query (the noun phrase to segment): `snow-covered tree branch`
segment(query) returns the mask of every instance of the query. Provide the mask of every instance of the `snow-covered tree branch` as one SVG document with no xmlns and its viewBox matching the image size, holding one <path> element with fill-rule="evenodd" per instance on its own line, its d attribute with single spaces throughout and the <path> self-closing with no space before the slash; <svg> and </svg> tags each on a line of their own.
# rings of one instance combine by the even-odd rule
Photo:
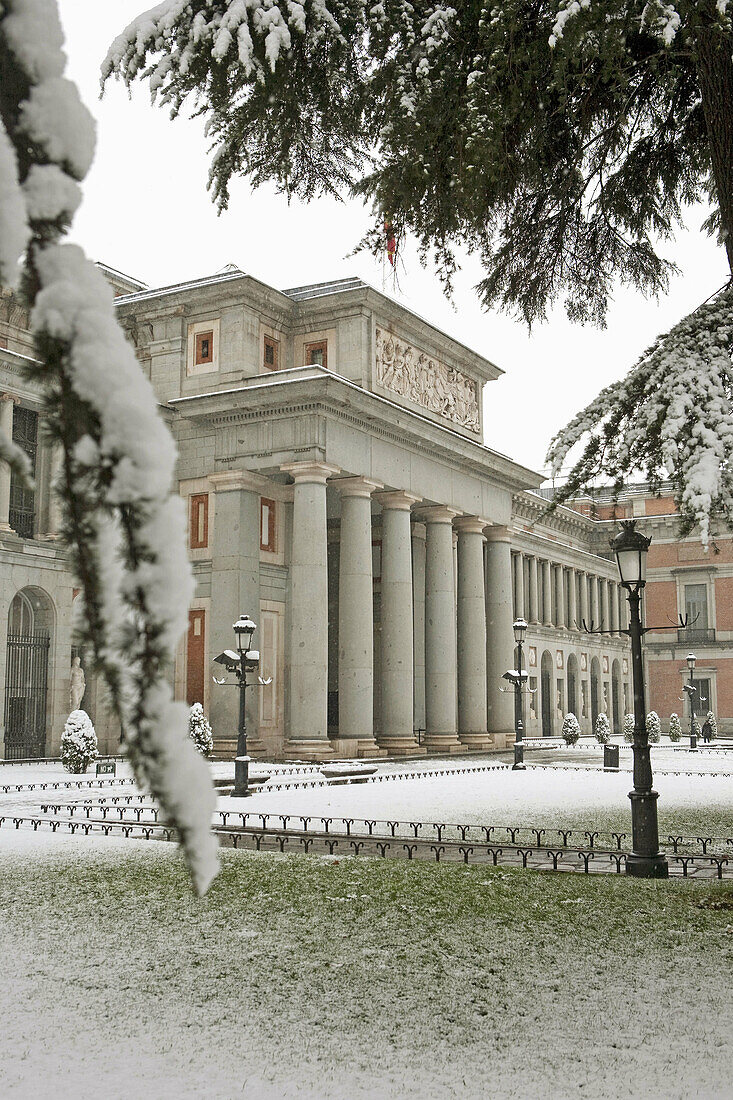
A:
<svg viewBox="0 0 733 1100">
<path fill-rule="evenodd" d="M 572 448 L 583 442 L 583 450 L 555 499 L 555 505 L 575 497 L 599 478 L 612 478 L 616 492 L 635 475 L 642 474 L 654 488 L 667 478 L 673 483 L 685 533 L 698 524 L 703 544 L 709 544 L 712 520 L 717 513 L 730 525 L 733 507 L 733 290 L 730 286 L 657 340 L 626 377 L 606 388 L 552 440 L 548 456 L 555 474 L 559 472 Z"/>
<path fill-rule="evenodd" d="M 82 632 L 108 685 L 121 725 L 125 750 L 139 781 L 148 787 L 179 834 L 198 891 L 205 891 L 217 868 L 216 845 L 210 829 L 214 798 L 208 771 L 187 736 L 188 707 L 173 701 L 169 680 L 173 650 L 186 627 L 193 582 L 184 543 L 185 520 L 182 502 L 171 495 L 176 455 L 173 442 L 159 415 L 155 397 L 115 319 L 112 291 L 101 274 L 79 249 L 61 240 L 81 199 L 80 183 L 89 169 L 95 146 L 94 125 L 72 82 L 64 78 L 63 36 L 55 0 L 0 0 L 0 275 L 6 283 L 16 282 L 19 262 L 26 253 L 22 291 L 32 309 L 31 317 L 40 363 L 32 372 L 44 391 L 47 428 L 64 450 L 60 491 L 64 520 L 64 534 L 84 595 Z M 14 458 L 5 440 L 2 457 Z"/>
</svg>

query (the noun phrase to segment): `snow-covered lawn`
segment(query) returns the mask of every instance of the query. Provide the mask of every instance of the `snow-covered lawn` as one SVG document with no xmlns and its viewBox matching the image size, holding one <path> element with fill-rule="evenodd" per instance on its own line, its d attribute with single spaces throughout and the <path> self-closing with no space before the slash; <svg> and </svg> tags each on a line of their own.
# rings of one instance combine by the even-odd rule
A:
<svg viewBox="0 0 733 1100">
<path fill-rule="evenodd" d="M 375 1100 L 583 1097 L 677 1100 L 727 1098 L 733 1066 L 732 913 L 699 905 L 712 898 L 733 900 L 729 885 L 678 881 L 658 884 L 612 876 L 591 878 L 428 863 L 222 852 L 222 871 L 204 900 L 195 899 L 180 856 L 172 845 L 0 831 L 0 1002 L 3 1006 L 0 1057 L 3 1097 L 35 1100 L 45 1095 L 153 1098 Z"/>
<path fill-rule="evenodd" d="M 532 826 L 630 832 L 630 774 L 529 768 L 525 771 L 501 770 L 338 786 L 306 787 L 277 792 L 263 788 L 249 799 L 219 798 L 219 808 L 256 813 L 300 813 L 312 815 L 390 820 Z M 733 777 L 659 775 L 654 782 L 659 794 L 660 836 L 672 832 L 697 835 L 704 829 L 706 835 L 733 836 Z"/>
</svg>

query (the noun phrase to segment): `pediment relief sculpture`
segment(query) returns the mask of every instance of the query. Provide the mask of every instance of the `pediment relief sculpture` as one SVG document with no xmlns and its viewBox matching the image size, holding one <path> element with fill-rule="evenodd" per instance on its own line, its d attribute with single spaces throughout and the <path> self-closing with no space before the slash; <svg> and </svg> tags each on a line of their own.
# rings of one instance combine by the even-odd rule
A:
<svg viewBox="0 0 733 1100">
<path fill-rule="evenodd" d="M 376 327 L 376 381 L 387 389 L 414 402 L 426 409 L 474 432 L 480 432 L 480 420 L 478 398 L 478 384 L 466 375 L 419 350 L 387 331 Z"/>
</svg>

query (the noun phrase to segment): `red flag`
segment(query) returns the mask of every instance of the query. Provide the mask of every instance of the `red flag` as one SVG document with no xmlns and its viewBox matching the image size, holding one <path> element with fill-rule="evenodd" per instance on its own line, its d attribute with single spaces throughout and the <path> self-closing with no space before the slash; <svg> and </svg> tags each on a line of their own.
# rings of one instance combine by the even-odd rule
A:
<svg viewBox="0 0 733 1100">
<path fill-rule="evenodd" d="M 385 219 L 384 224 L 384 229 L 386 236 L 387 253 L 390 264 L 394 266 L 397 248 L 395 233 L 391 222 L 389 219 Z"/>
</svg>

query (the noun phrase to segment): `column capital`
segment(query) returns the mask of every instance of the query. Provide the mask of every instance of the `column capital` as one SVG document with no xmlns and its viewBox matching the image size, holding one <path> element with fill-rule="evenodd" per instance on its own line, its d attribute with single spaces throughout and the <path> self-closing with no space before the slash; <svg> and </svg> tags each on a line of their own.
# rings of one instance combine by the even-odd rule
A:
<svg viewBox="0 0 733 1100">
<path fill-rule="evenodd" d="M 14 404 L 20 404 L 20 397 L 16 395 L 6 392 L 2 392 L 4 393 L 0 393 L 0 402 L 11 402 Z"/>
<path fill-rule="evenodd" d="M 484 527 L 484 533 L 488 542 L 511 542 L 511 538 L 514 530 L 509 526 L 505 525 L 489 525 Z"/>
<path fill-rule="evenodd" d="M 361 476 L 336 477 L 329 483 L 334 487 L 345 497 L 363 497 L 370 498 L 372 493 L 383 488 L 383 483 Z"/>
<path fill-rule="evenodd" d="M 466 534 L 477 534 L 483 536 L 486 525 L 486 521 L 478 516 L 457 516 L 454 521 L 454 526 L 459 535 Z"/>
<path fill-rule="evenodd" d="M 341 473 L 340 467 L 324 462 L 308 460 L 304 461 L 284 464 L 280 466 L 282 472 L 289 474 L 293 477 L 295 484 L 308 483 L 325 484 L 329 478 Z"/>
<path fill-rule="evenodd" d="M 453 520 L 461 514 L 459 510 L 443 505 L 434 505 L 419 509 L 418 513 L 419 519 L 427 524 L 437 523 L 452 524 Z"/>
<path fill-rule="evenodd" d="M 422 498 L 407 491 L 398 490 L 394 491 L 376 492 L 375 497 L 384 509 L 390 509 L 406 511 L 410 511 L 413 505 L 420 502 Z"/>
</svg>

